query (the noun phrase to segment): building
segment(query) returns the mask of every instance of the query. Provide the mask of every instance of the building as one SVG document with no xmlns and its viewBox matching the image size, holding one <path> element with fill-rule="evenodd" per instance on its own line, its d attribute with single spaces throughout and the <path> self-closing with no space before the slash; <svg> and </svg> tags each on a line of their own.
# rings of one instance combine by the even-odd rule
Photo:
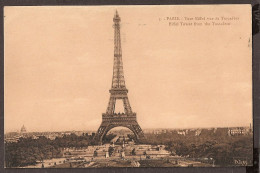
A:
<svg viewBox="0 0 260 173">
<path fill-rule="evenodd" d="M 23 134 L 27 132 L 25 126 L 23 125 L 20 131 L 21 134 Z"/>
<path fill-rule="evenodd" d="M 184 131 L 180 130 L 182 131 L 177 131 L 177 134 L 180 135 L 184 135 L 185 136 L 186 135 L 186 131 Z"/>
<path fill-rule="evenodd" d="M 238 127 L 236 128 L 229 128 L 228 131 L 228 135 L 230 136 L 241 135 L 245 135 L 249 133 L 249 130 L 245 129 L 247 128 Z"/>
<path fill-rule="evenodd" d="M 199 136 L 201 134 L 201 130 L 199 129 L 195 131 L 195 136 Z"/>
</svg>

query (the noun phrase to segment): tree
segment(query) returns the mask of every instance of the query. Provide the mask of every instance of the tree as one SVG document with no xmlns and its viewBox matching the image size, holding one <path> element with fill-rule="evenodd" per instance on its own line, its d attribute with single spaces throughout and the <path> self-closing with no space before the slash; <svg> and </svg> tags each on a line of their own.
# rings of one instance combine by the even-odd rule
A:
<svg viewBox="0 0 260 173">
<path fill-rule="evenodd" d="M 112 155 L 114 151 L 114 149 L 111 145 L 108 150 L 109 156 L 113 156 Z"/>
<path fill-rule="evenodd" d="M 95 158 L 98 154 L 96 150 L 95 150 L 93 155 Z"/>
<path fill-rule="evenodd" d="M 135 148 L 134 148 L 131 153 L 132 155 L 136 155 L 136 151 Z"/>
</svg>

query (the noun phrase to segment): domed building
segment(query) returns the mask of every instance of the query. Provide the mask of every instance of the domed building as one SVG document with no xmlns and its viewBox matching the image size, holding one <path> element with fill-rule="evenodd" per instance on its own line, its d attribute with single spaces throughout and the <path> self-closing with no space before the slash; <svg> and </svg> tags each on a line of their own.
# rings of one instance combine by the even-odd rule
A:
<svg viewBox="0 0 260 173">
<path fill-rule="evenodd" d="M 26 133 L 26 129 L 24 125 L 23 125 L 20 132 L 21 133 L 23 134 Z"/>
</svg>

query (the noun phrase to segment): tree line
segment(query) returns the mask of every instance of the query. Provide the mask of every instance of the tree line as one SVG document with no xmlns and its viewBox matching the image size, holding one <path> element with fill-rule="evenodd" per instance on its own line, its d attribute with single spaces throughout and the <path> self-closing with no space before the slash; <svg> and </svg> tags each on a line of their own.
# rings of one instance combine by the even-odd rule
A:
<svg viewBox="0 0 260 173">
<path fill-rule="evenodd" d="M 225 166 L 234 165 L 235 160 L 246 160 L 248 164 L 252 164 L 253 146 L 253 138 L 252 134 L 248 135 L 234 136 L 229 136 L 225 133 L 222 133 L 214 135 L 204 134 L 197 136 L 192 135 L 188 136 L 179 135 L 175 133 L 167 132 L 168 133 L 156 134 L 145 134 L 146 138 L 142 141 L 140 143 L 155 145 L 165 145 L 167 150 L 171 152 L 172 154 L 190 158 L 210 158 L 214 159 L 216 165 Z M 41 135 L 38 139 L 26 138 L 20 138 L 18 142 L 6 143 L 5 146 L 5 167 L 21 167 L 34 164 L 45 159 L 49 159 L 63 157 L 63 148 L 82 148 L 90 145 L 94 145 L 93 135 L 88 135 L 84 134 L 80 136 L 73 134 L 61 136 L 53 140 L 51 140 Z M 105 143 L 110 141 L 117 135 L 111 134 L 105 136 L 103 142 Z"/>
<path fill-rule="evenodd" d="M 59 158 L 63 156 L 63 154 L 62 150 L 65 148 L 70 148 L 72 147 L 77 148 L 86 147 L 93 144 L 92 136 L 84 135 L 80 136 L 74 135 L 76 134 L 72 134 L 70 135 L 65 135 L 62 137 L 58 137 L 54 140 L 49 139 L 44 136 L 40 136 L 38 139 L 34 139 L 30 137 L 28 138 L 20 138 L 18 142 L 6 143 L 5 146 L 5 163 L 6 167 L 22 167 L 24 166 L 36 164 L 37 162 L 42 161 L 45 159 Z"/>
<path fill-rule="evenodd" d="M 216 165 L 223 166 L 231 166 L 236 164 L 236 160 L 240 160 L 247 161 L 247 164 L 250 165 L 252 164 L 253 150 L 253 136 L 252 134 L 236 136 L 229 136 L 225 134 L 217 135 L 188 136 L 181 135 L 177 135 L 173 133 L 164 133 L 162 134 L 146 134 L 146 139 L 143 143 L 154 145 L 165 145 L 167 150 L 171 152 L 173 155 L 177 155 L 190 158 L 212 158 Z"/>
</svg>

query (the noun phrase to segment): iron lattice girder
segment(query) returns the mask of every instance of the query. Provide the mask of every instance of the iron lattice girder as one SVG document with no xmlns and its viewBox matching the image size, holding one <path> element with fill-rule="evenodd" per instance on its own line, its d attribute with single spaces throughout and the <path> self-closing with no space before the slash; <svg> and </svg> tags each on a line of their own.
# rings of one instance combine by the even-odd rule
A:
<svg viewBox="0 0 260 173">
<path fill-rule="evenodd" d="M 133 113 L 129 115 L 127 114 L 120 114 L 122 115 L 114 114 L 109 114 L 105 113 L 103 114 L 102 115 L 102 121 L 107 122 L 119 122 L 130 121 L 128 122 L 132 121 L 136 121 L 136 113 Z"/>
<path fill-rule="evenodd" d="M 125 87 L 125 82 L 123 70 L 122 53 L 121 45 L 120 28 L 120 22 L 121 20 L 117 12 L 116 13 L 113 19 L 114 23 L 114 60 L 113 75 L 112 84 L 112 88 L 120 88 Z"/>
<path fill-rule="evenodd" d="M 125 88 L 121 89 L 113 89 L 109 90 L 110 94 L 110 97 L 118 99 L 128 98 L 127 94 L 128 92 L 129 91 Z"/>
</svg>

